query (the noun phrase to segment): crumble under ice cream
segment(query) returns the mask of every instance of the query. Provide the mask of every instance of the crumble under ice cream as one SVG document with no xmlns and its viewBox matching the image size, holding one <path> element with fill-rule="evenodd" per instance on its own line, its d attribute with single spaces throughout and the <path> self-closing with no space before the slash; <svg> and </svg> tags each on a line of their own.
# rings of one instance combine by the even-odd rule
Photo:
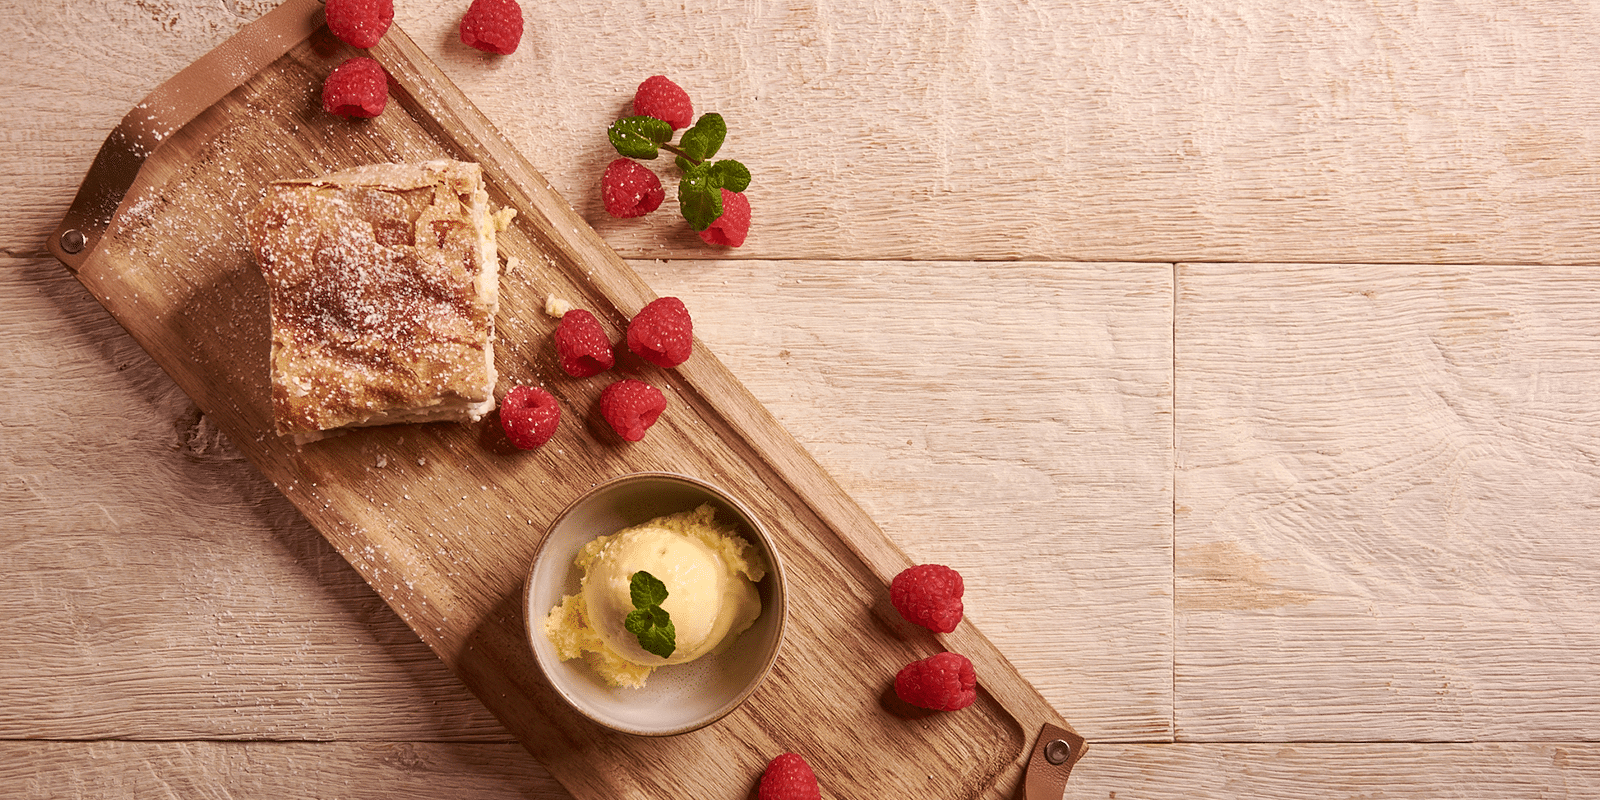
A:
<svg viewBox="0 0 1600 800">
<path fill-rule="evenodd" d="M 656 667 L 687 662 L 718 651 L 750 626 L 762 611 L 755 585 L 767 572 L 761 557 L 736 531 L 736 526 L 718 521 L 712 505 L 704 504 L 694 510 L 663 516 L 591 541 L 582 548 L 574 561 L 583 575 L 579 592 L 565 597 L 546 617 L 544 629 L 562 660 L 584 657 L 607 684 L 639 688 Z M 659 604 L 670 615 L 675 631 L 675 647 L 667 658 L 646 651 L 635 634 L 625 629 L 625 619 L 635 607 L 631 591 L 632 576 L 645 571 L 666 585 L 667 598 Z"/>
</svg>

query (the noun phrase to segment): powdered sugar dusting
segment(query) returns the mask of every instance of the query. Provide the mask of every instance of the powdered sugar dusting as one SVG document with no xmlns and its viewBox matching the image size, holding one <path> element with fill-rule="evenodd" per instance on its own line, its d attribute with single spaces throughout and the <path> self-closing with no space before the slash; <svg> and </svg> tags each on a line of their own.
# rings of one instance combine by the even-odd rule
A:
<svg viewBox="0 0 1600 800">
<path fill-rule="evenodd" d="M 319 431 L 346 425 L 419 419 L 441 410 L 481 414 L 492 401 L 492 345 L 497 265 L 493 248 L 494 223 L 474 165 L 464 164 L 446 174 L 438 161 L 428 165 L 387 165 L 389 172 L 363 168 L 313 181 L 273 184 L 265 201 L 250 214 L 251 238 L 270 287 L 273 328 L 273 399 L 281 430 Z M 421 169 L 429 180 L 408 176 Z"/>
</svg>

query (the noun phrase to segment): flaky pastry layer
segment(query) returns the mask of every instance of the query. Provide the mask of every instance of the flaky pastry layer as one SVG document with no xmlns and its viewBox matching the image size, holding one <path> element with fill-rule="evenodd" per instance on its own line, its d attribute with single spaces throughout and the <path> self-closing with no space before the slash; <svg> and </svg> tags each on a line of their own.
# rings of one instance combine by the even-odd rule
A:
<svg viewBox="0 0 1600 800">
<path fill-rule="evenodd" d="M 303 441 L 314 440 L 340 428 L 410 422 L 477 420 L 494 408 L 494 320 L 498 305 L 498 263 L 495 220 L 477 163 L 444 160 L 405 164 L 375 164 L 311 179 L 275 182 L 246 220 L 253 249 L 270 291 L 272 404 L 277 432 Z"/>
</svg>

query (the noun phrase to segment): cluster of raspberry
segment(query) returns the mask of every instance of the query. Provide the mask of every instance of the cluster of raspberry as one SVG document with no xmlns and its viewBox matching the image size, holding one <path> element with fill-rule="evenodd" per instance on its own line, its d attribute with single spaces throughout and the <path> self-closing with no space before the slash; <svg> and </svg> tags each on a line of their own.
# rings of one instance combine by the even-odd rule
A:
<svg viewBox="0 0 1600 800">
<path fill-rule="evenodd" d="M 890 584 L 890 602 L 905 619 L 936 632 L 947 633 L 954 631 L 963 617 L 964 580 L 956 570 L 940 564 L 921 564 L 904 569 Z M 910 663 L 898 672 L 894 683 L 895 693 L 903 702 L 933 711 L 955 711 L 971 705 L 976 700 L 976 675 L 970 660 L 960 654 L 945 651 L 931 657 Z M 812 768 L 800 753 L 785 752 L 770 761 L 760 780 L 757 794 L 758 800 L 820 800 L 820 785 Z"/>
<path fill-rule="evenodd" d="M 635 159 L 654 160 L 663 149 L 672 154 L 681 173 L 677 194 L 680 213 L 703 241 L 716 246 L 739 247 L 744 243 L 751 223 L 750 203 L 744 193 L 750 182 L 750 171 L 740 162 L 730 159 L 713 160 L 727 135 L 726 123 L 720 113 L 705 113 L 696 122 L 690 97 L 684 89 L 663 75 L 650 76 L 638 86 L 633 101 L 633 115 L 618 120 L 608 128 L 608 136 L 621 157 L 612 161 L 602 175 L 601 189 L 605 210 L 614 217 L 629 218 L 645 215 L 659 208 L 666 194 L 656 173 Z M 680 128 L 685 131 L 676 145 L 670 140 Z"/>
<path fill-rule="evenodd" d="M 348 59 L 333 70 L 324 81 L 322 96 L 324 110 L 331 114 L 353 119 L 374 118 L 383 112 L 388 100 L 388 76 L 386 70 L 373 58 L 357 56 Z M 523 13 L 517 0 L 473 0 L 460 21 L 459 33 L 462 44 L 487 52 L 508 55 L 517 50 L 523 31 Z M 393 0 L 325 0 L 325 22 L 333 35 L 352 47 L 368 49 L 378 44 L 392 23 L 394 15 Z"/>
<path fill-rule="evenodd" d="M 682 300 L 668 296 L 652 300 L 630 320 L 625 337 L 627 349 L 646 362 L 665 369 L 675 368 L 690 357 L 693 342 L 692 321 Z M 565 310 L 554 334 L 554 343 L 562 370 L 573 377 L 582 378 L 602 373 L 614 367 L 620 343 L 614 347 L 598 319 L 588 310 L 576 308 Z M 560 404 L 548 390 L 531 384 L 513 387 L 501 402 L 499 413 L 501 425 L 511 444 L 528 451 L 543 446 L 557 433 L 561 417 Z M 617 435 L 627 442 L 639 442 L 667 407 L 666 398 L 657 387 L 632 377 L 608 384 L 599 397 L 599 412 Z"/>
</svg>

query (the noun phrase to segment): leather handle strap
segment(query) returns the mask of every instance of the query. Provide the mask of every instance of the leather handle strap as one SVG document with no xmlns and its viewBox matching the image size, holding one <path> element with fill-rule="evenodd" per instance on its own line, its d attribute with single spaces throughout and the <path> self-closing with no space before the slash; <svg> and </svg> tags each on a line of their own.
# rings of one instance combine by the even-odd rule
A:
<svg viewBox="0 0 1600 800">
<path fill-rule="evenodd" d="M 47 243 L 51 252 L 75 273 L 93 252 L 124 201 L 146 159 L 166 140 L 190 121 L 315 32 L 323 24 L 322 0 L 289 0 L 254 21 L 157 88 L 129 112 L 103 143 L 64 218 Z"/>
<path fill-rule="evenodd" d="M 1086 749 L 1086 743 L 1083 737 L 1067 729 L 1048 723 L 1043 723 L 1024 771 L 1022 779 L 1013 800 L 1062 800 L 1067 780 L 1074 765 L 1083 755 Z"/>
</svg>

